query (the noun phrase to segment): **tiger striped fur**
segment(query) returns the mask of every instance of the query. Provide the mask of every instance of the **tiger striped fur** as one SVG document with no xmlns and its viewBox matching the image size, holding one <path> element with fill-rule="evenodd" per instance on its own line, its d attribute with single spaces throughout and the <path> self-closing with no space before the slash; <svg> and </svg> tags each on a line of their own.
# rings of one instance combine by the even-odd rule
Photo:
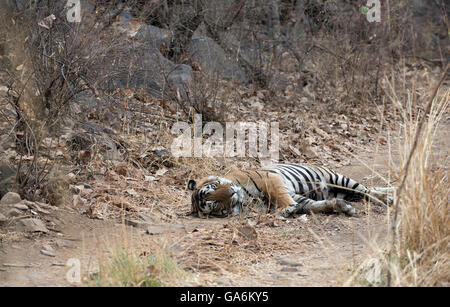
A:
<svg viewBox="0 0 450 307">
<path fill-rule="evenodd" d="M 351 216 L 357 212 L 350 202 L 365 199 L 377 203 L 391 204 L 392 198 L 388 195 L 393 192 L 392 188 L 368 188 L 348 177 L 344 176 L 324 167 L 308 165 L 286 163 L 277 165 L 270 169 L 246 171 L 234 171 L 222 177 L 210 176 L 200 181 L 198 186 L 194 179 L 189 181 L 188 188 L 193 191 L 191 199 L 191 212 L 201 217 L 212 215 L 222 217 L 239 214 L 250 198 L 262 200 L 268 212 L 278 208 L 285 218 L 295 214 L 312 213 L 341 212 Z"/>
</svg>

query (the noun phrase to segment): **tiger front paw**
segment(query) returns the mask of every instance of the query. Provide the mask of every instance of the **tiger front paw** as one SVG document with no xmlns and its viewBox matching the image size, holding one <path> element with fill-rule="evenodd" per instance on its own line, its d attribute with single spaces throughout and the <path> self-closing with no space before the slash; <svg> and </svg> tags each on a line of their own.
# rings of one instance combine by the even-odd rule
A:
<svg viewBox="0 0 450 307">
<path fill-rule="evenodd" d="M 290 205 L 290 206 L 281 211 L 281 215 L 285 218 L 288 218 L 292 216 L 296 210 L 296 206 L 294 205 Z"/>
</svg>

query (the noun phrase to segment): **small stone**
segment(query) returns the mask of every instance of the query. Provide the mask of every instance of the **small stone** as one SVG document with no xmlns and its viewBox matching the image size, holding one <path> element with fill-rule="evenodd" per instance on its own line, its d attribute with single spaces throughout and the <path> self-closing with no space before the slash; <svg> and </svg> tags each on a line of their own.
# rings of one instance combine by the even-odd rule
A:
<svg viewBox="0 0 450 307">
<path fill-rule="evenodd" d="M 19 231 L 28 232 L 39 232 L 48 233 L 49 231 L 41 220 L 33 218 L 29 218 L 25 219 L 21 219 L 17 226 Z"/>
<path fill-rule="evenodd" d="M 216 283 L 220 285 L 228 286 L 232 286 L 232 284 L 231 280 L 230 280 L 226 278 L 222 278 L 216 281 Z"/>
<path fill-rule="evenodd" d="M 302 214 L 304 215 L 301 215 L 298 219 L 303 222 L 307 222 L 308 220 L 308 218 L 306 214 Z"/>
<path fill-rule="evenodd" d="M 12 205 L 21 202 L 21 200 L 20 195 L 14 192 L 7 192 L 0 201 L 0 204 L 3 205 Z"/>
<path fill-rule="evenodd" d="M 184 225 L 172 224 L 155 224 L 153 225 L 148 225 L 147 230 L 146 228 L 146 233 L 151 235 L 167 233 L 174 232 L 178 230 L 180 230 L 185 229 Z"/>
<path fill-rule="evenodd" d="M 159 147 L 159 148 L 152 150 L 152 154 L 153 153 L 156 155 L 160 157 L 162 157 L 170 155 L 170 153 L 167 149 L 163 147 Z"/>
<path fill-rule="evenodd" d="M 62 262 L 54 262 L 50 265 L 55 266 L 59 266 L 63 267 L 67 265 L 66 264 Z"/>
<path fill-rule="evenodd" d="M 150 223 L 154 223 L 156 221 L 154 217 L 148 214 L 142 213 L 140 213 L 138 214 L 139 218 L 140 218 L 146 222 Z"/>
<path fill-rule="evenodd" d="M 40 251 L 43 255 L 45 255 L 51 257 L 56 257 L 56 254 L 54 252 L 43 249 Z"/>
<path fill-rule="evenodd" d="M 296 267 L 295 267 L 289 266 L 291 267 L 283 267 L 281 270 L 281 272 L 296 272 L 298 271 Z"/>
<path fill-rule="evenodd" d="M 302 264 L 291 259 L 284 257 L 280 257 L 279 256 L 278 261 L 281 265 L 292 266 L 302 266 Z"/>
<path fill-rule="evenodd" d="M 53 247 L 49 244 L 43 244 L 42 248 L 41 253 L 47 256 L 54 257 L 56 257 L 55 251 Z"/>
<path fill-rule="evenodd" d="M 56 243 L 57 247 L 62 248 L 62 247 L 73 248 L 75 247 L 73 243 L 70 241 L 69 240 L 57 239 L 55 243 Z"/>
<path fill-rule="evenodd" d="M 148 222 L 125 218 L 124 221 L 124 222 L 126 225 L 138 228 L 145 229 L 149 224 Z"/>
<path fill-rule="evenodd" d="M 43 244 L 42 249 L 50 252 L 54 252 L 54 248 L 49 244 Z"/>
</svg>

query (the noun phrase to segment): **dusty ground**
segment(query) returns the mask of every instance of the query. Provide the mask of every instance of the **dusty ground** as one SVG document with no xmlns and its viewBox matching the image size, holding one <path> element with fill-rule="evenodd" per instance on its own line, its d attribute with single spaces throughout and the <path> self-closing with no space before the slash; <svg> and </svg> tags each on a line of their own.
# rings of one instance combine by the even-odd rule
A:
<svg viewBox="0 0 450 307">
<path fill-rule="evenodd" d="M 193 272 L 186 281 L 179 281 L 181 285 L 284 286 L 325 286 L 341 284 L 343 280 L 342 267 L 352 270 L 357 262 L 368 250 L 368 245 L 376 236 L 381 237 L 386 236 L 386 209 L 374 206 L 368 208 L 361 204 L 356 204 L 361 212 L 357 217 L 348 217 L 341 215 L 324 215 L 299 217 L 295 219 L 262 218 L 260 222 L 254 218 L 248 218 L 251 223 L 237 219 L 202 219 L 181 215 L 171 221 L 175 224 L 184 225 L 184 229 L 162 234 L 150 235 L 139 229 L 123 225 L 120 221 L 110 222 L 89 218 L 69 209 L 59 209 L 57 215 L 62 231 L 55 234 L 35 236 L 10 243 L 3 243 L 0 252 L 0 286 L 32 286 L 69 285 L 66 279 L 66 274 L 70 268 L 64 264 L 71 258 L 81 259 L 82 272 L 94 271 L 98 268 L 96 259 L 106 246 L 101 246 L 106 242 L 123 240 L 124 236 L 140 242 L 165 242 L 174 247 L 173 252 L 181 265 L 187 264 Z M 361 157 L 363 162 L 354 162 L 338 170 L 368 184 L 372 174 L 363 163 L 374 166 L 381 174 L 386 174 L 386 153 L 369 154 L 364 152 Z M 256 236 L 233 238 L 240 226 L 256 229 Z M 55 250 L 56 257 L 50 257 L 41 253 L 42 246 L 49 243 Z M 186 213 L 189 209 L 189 198 L 185 197 Z M 188 195 L 183 191 L 178 191 L 183 195 Z M 229 251 L 227 260 L 225 251 Z M 193 263 L 198 258 L 197 266 Z"/>
<path fill-rule="evenodd" d="M 163 251 L 176 259 L 180 267 L 189 272 L 185 278 L 170 281 L 167 285 L 206 286 L 324 286 L 341 285 L 370 250 L 370 245 L 384 238 L 387 234 L 388 208 L 360 203 L 355 205 L 359 211 L 357 216 L 351 217 L 335 214 L 297 217 L 293 219 L 284 219 L 276 215 L 251 214 L 247 217 L 199 219 L 188 215 L 190 208 L 190 195 L 186 188 L 187 179 L 200 177 L 216 169 L 221 172 L 231 167 L 255 166 L 255 161 L 207 160 L 159 158 L 152 154 L 154 148 L 162 145 L 169 149 L 172 138 L 167 139 L 168 123 L 155 122 L 149 135 L 136 133 L 132 136 L 123 134 L 122 139 L 126 141 L 128 154 L 126 162 L 115 163 L 100 157 L 79 165 L 76 182 L 83 182 L 90 187 L 79 193 L 80 199 L 69 206 L 56 207 L 50 218 L 55 227 L 47 234 L 6 233 L 0 236 L 0 286 L 57 286 L 80 285 L 69 283 L 65 275 L 71 268 L 65 264 L 72 258 L 80 260 L 81 275 L 85 278 L 99 270 L 98 260 L 108 254 L 108 249 L 117 244 L 148 253 Z M 369 186 L 385 186 L 389 183 L 379 178 L 386 178 L 395 185 L 389 176 L 390 156 L 397 157 L 396 145 L 389 151 L 390 140 L 387 131 L 398 125 L 393 117 L 385 116 L 381 122 L 375 108 L 365 110 L 365 116 L 361 117 L 356 110 L 348 116 L 334 113 L 331 117 L 317 109 L 310 118 L 301 106 L 267 104 L 264 113 L 252 111 L 259 106 L 265 106 L 262 98 L 253 105 L 250 100 L 228 116 L 230 121 L 242 120 L 241 116 L 250 121 L 280 121 L 281 140 L 280 159 L 293 162 L 319 162 Z M 449 155 L 449 119 L 447 115 L 436 139 L 436 148 L 445 155 Z M 63 151 L 51 158 L 56 162 L 70 159 L 69 154 Z M 124 225 L 136 220 L 146 229 Z M 152 110 L 161 111 L 153 101 L 145 105 Z M 48 245 L 53 251 L 50 256 L 41 251 Z M 17 158 L 14 151 L 9 151 L 9 162 Z M 143 147 L 143 135 L 152 141 Z M 61 150 L 49 148 L 52 153 Z"/>
<path fill-rule="evenodd" d="M 70 268 L 65 263 L 71 258 L 80 259 L 83 276 L 98 269 L 97 259 L 112 243 L 127 241 L 127 245 L 166 246 L 183 267 L 188 267 L 191 274 L 184 280 L 177 280 L 176 285 L 241 286 L 323 286 L 342 285 L 347 274 L 355 269 L 359 262 L 370 249 L 370 245 L 387 235 L 387 209 L 377 206 L 369 206 L 360 203 L 356 205 L 360 211 L 357 217 L 348 217 L 341 215 L 322 215 L 298 217 L 294 219 L 280 219 L 276 217 L 250 217 L 246 219 L 201 219 L 181 214 L 170 221 L 178 227 L 172 232 L 150 235 L 137 228 L 126 226 L 119 221 L 105 221 L 89 218 L 70 209 L 59 209 L 57 215 L 62 231 L 51 234 L 18 239 L 12 242 L 3 242 L 0 251 L 0 286 L 64 286 L 71 285 L 65 278 Z M 387 178 L 388 155 L 384 149 L 377 153 L 364 152 L 359 155 L 360 159 L 337 170 L 368 184 L 383 185 L 382 181 L 369 170 L 368 165 Z M 444 154 L 448 153 L 449 138 L 439 137 L 437 144 Z M 44 244 L 50 244 L 55 250 L 55 257 L 50 257 L 40 252 Z M 252 233 L 247 237 L 238 235 L 243 228 L 256 230 L 256 234 Z M 449 127 L 447 123 L 439 134 L 443 136 Z M 185 213 L 189 212 L 189 201 L 186 197 Z M 180 197 L 189 195 L 184 191 L 178 191 Z"/>
</svg>

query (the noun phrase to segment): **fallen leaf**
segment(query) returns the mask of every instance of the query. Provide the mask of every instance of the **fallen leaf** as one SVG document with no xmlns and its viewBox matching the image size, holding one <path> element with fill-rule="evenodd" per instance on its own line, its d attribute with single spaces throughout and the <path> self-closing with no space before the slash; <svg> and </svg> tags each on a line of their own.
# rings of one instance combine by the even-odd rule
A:
<svg viewBox="0 0 450 307">
<path fill-rule="evenodd" d="M 168 171 L 167 168 L 164 167 L 160 169 L 156 172 L 156 176 L 163 176 Z"/>
</svg>

